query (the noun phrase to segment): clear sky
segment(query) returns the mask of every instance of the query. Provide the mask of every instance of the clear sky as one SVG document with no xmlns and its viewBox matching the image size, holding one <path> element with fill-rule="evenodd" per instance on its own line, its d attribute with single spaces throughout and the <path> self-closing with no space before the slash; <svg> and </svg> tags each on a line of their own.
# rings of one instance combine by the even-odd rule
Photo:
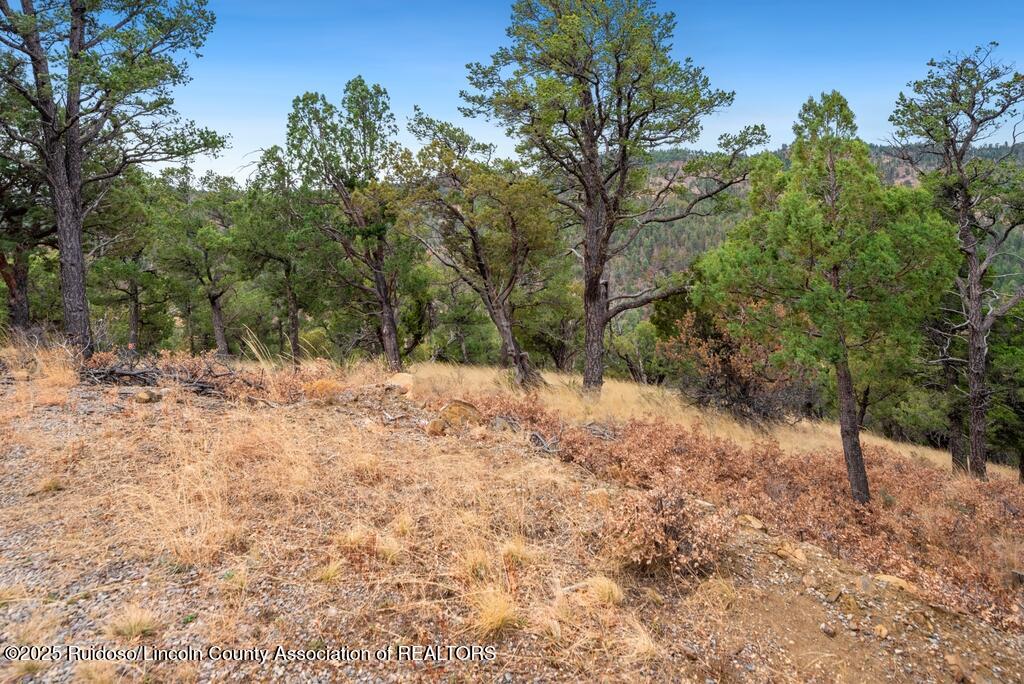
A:
<svg viewBox="0 0 1024 684">
<path fill-rule="evenodd" d="M 287 115 L 294 96 L 313 89 L 337 102 L 345 82 L 357 73 L 388 88 L 396 116 L 403 128 L 416 103 L 432 116 L 457 120 L 482 139 L 497 143 L 504 154 L 513 149 L 501 130 L 483 121 L 460 121 L 458 93 L 466 84 L 465 63 L 485 60 L 504 41 L 512 0 L 441 1 L 433 0 L 291 0 L 209 0 L 218 20 L 200 59 L 190 68 L 194 80 L 177 93 L 178 110 L 199 123 L 231 136 L 231 148 L 218 159 L 200 161 L 195 166 L 245 178 L 259 148 L 283 142 Z M 728 3 L 660 0 L 658 9 L 676 13 L 678 24 L 674 49 L 676 58 L 691 57 L 707 71 L 715 87 L 737 92 L 735 106 L 707 121 L 699 147 L 712 148 L 719 133 L 757 122 L 767 124 L 774 146 L 790 140 L 792 120 L 807 96 L 835 88 L 847 96 L 857 115 L 863 139 L 881 143 L 889 132 L 887 117 L 901 88 L 910 80 L 924 75 L 928 58 L 998 40 L 1000 57 L 1024 70 L 1024 0 L 986 0 L 970 3 L 936 0 L 842 1 L 734 0 Z"/>
</svg>

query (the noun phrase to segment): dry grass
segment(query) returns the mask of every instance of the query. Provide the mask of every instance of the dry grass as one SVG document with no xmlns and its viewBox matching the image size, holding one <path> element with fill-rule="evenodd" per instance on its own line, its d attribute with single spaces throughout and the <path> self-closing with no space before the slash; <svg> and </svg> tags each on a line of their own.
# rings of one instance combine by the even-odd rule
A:
<svg viewBox="0 0 1024 684">
<path fill-rule="evenodd" d="M 132 604 L 124 607 L 122 611 L 108 622 L 107 627 L 108 633 L 112 636 L 121 638 L 130 641 L 134 641 L 153 634 L 157 631 L 158 623 L 154 613 L 137 605 Z"/>
<path fill-rule="evenodd" d="M 586 594 L 591 601 L 597 605 L 610 606 L 617 605 L 623 601 L 624 597 L 622 590 L 615 581 L 605 576 L 594 576 L 585 580 L 586 590 Z"/>
<path fill-rule="evenodd" d="M 503 589 L 490 587 L 481 591 L 473 597 L 472 602 L 474 610 L 472 618 L 472 629 L 480 637 L 486 639 L 493 639 L 504 632 L 517 626 L 521 622 L 513 597 Z"/>
<path fill-rule="evenodd" d="M 580 376 L 547 372 L 543 375 L 548 385 L 535 394 L 541 405 L 573 422 L 620 422 L 630 420 L 659 421 L 689 427 L 699 427 L 715 437 L 727 439 L 745 447 L 751 447 L 769 437 L 775 440 L 783 450 L 791 453 L 835 449 L 841 445 L 838 425 L 832 422 L 804 420 L 792 425 L 776 425 L 768 435 L 723 413 L 695 408 L 680 400 L 678 395 L 666 389 L 612 379 L 606 380 L 598 399 L 583 394 Z M 515 391 L 509 383 L 506 371 L 497 368 L 433 363 L 419 363 L 409 370 L 415 379 L 411 395 L 422 400 L 443 400 L 481 395 L 514 396 Z M 951 467 L 950 455 L 945 451 L 889 439 L 865 432 L 861 437 L 865 445 L 890 449 L 916 460 L 923 460 L 947 469 Z M 1014 469 L 992 463 L 989 470 L 999 476 L 1018 477 Z"/>
<path fill-rule="evenodd" d="M 54 495 L 19 499 L 16 507 L 0 508 L 0 530 L 42 524 L 55 533 L 28 543 L 26 552 L 49 554 L 55 564 L 94 569 L 110 559 L 146 568 L 153 598 L 181 581 L 198 590 L 199 602 L 160 608 L 161 624 L 149 611 L 144 590 L 130 595 L 137 603 L 109 621 L 106 637 L 124 641 L 176 639 L 187 629 L 204 642 L 228 645 L 391 642 L 432 643 L 497 642 L 502 654 L 531 653 L 501 661 L 523 678 L 611 680 L 643 679 L 660 667 L 663 680 L 690 680 L 688 665 L 662 655 L 678 633 L 662 625 L 693 619 L 710 659 L 727 628 L 714 617 L 727 608 L 713 602 L 710 586 L 690 595 L 691 578 L 674 578 L 654 589 L 633 575 L 621 574 L 599 555 L 606 516 L 624 499 L 629 488 L 556 459 L 536 457 L 521 435 L 478 429 L 447 437 L 427 439 L 416 422 L 431 415 L 414 404 L 388 408 L 390 394 L 380 391 L 357 410 L 348 403 L 308 402 L 284 406 L 206 400 L 173 389 L 159 405 L 118 405 L 116 390 L 95 401 L 103 420 L 70 411 L 53 422 L 53 412 L 23 413 L 23 406 L 0 404 L 1 445 L 17 444 L 31 473 L 4 471 L 14 492 L 28 493 L 51 475 L 72 486 Z M 561 387 L 553 385 L 540 402 L 549 407 L 565 401 L 563 417 L 581 421 L 610 419 L 620 410 L 629 415 L 693 415 L 653 391 L 621 383 L 621 394 L 608 393 L 608 404 L 585 402 L 567 377 Z M 340 369 L 313 362 L 294 370 L 250 361 L 255 373 L 263 369 L 274 397 L 309 397 L 308 382 L 331 380 L 329 395 L 378 385 L 388 377 L 377 363 Z M 418 365 L 411 399 L 428 402 L 482 391 L 507 396 L 500 372 Z M 1008 566 L 1020 551 L 1010 535 L 1003 549 Z M 92 681 L 107 681 L 117 673 L 99 667 Z M 154 681 L 170 681 L 176 673 L 157 669 Z M 74 676 L 85 681 L 90 671 L 81 667 Z M 550 668 L 534 678 L 533 667 Z"/>
</svg>

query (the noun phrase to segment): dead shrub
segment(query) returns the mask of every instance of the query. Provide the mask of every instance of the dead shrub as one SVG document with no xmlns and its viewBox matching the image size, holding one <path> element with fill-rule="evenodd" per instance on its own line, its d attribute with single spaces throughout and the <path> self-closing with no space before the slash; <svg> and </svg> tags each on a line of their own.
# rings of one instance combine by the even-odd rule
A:
<svg viewBox="0 0 1024 684">
<path fill-rule="evenodd" d="M 728 517 L 708 509 L 684 494 L 659 489 L 650 491 L 629 493 L 621 497 L 608 513 L 604 528 L 607 555 L 626 569 L 642 573 L 665 571 L 676 573 L 702 574 L 708 572 L 718 564 L 732 526 Z"/>
</svg>

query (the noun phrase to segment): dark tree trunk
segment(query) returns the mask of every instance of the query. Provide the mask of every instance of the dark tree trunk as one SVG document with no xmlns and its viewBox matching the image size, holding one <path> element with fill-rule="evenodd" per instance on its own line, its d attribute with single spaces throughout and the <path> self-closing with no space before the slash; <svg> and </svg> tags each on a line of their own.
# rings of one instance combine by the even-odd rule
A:
<svg viewBox="0 0 1024 684">
<path fill-rule="evenodd" d="M 859 402 L 859 407 L 857 419 L 858 425 L 861 429 L 864 429 L 865 425 L 867 411 L 869 407 L 870 391 L 870 386 L 867 386 L 864 391 Z"/>
<path fill-rule="evenodd" d="M 299 309 L 297 299 L 290 278 L 290 274 L 286 274 L 286 294 L 288 310 L 288 338 L 293 365 L 299 365 L 301 357 L 300 336 Z"/>
<path fill-rule="evenodd" d="M 604 356 L 604 332 L 607 321 L 608 301 L 608 290 L 607 283 L 601 279 L 603 269 L 596 266 L 586 265 L 585 270 L 584 297 L 584 334 L 585 338 L 584 349 L 585 356 L 583 386 L 585 390 L 599 393 L 603 384 Z"/>
<path fill-rule="evenodd" d="M 60 287 L 62 300 L 65 332 L 72 343 L 87 357 L 91 355 L 93 348 L 86 288 L 86 269 L 82 243 L 82 222 L 80 197 L 69 189 L 66 184 L 56 184 L 52 187 L 56 222 L 57 243 L 59 254 Z"/>
<path fill-rule="evenodd" d="M 968 357 L 967 361 L 969 472 L 976 477 L 984 479 L 987 474 L 986 431 L 986 422 L 989 397 L 988 393 L 986 373 L 987 367 L 987 337 L 988 331 L 985 327 L 985 313 L 983 305 L 983 286 L 977 249 L 970 250 L 967 256 L 967 333 Z"/>
<path fill-rule="evenodd" d="M 848 478 L 854 500 L 860 503 L 867 503 L 870 498 L 867 476 L 861 447 L 856 398 L 848 361 L 844 350 L 841 360 L 835 364 L 839 410 L 840 427 Z"/>
<path fill-rule="evenodd" d="M 14 251 L 13 260 L 9 263 L 4 256 L 0 253 L 0 272 L 7 287 L 8 313 L 8 324 L 13 331 L 20 332 L 26 332 L 31 324 L 28 290 L 29 280 L 29 249 L 17 245 Z"/>
<path fill-rule="evenodd" d="M 376 268 L 374 275 L 374 289 L 380 310 L 380 323 L 379 330 L 385 358 L 391 371 L 396 372 L 402 372 L 402 364 L 398 334 L 397 322 L 389 288 L 382 268 Z"/>
<path fill-rule="evenodd" d="M 141 308 L 138 283 L 134 279 L 129 282 L 128 294 L 129 304 L 129 326 L 128 347 L 131 354 L 138 354 L 139 350 L 139 342 L 141 327 Z"/>
<path fill-rule="evenodd" d="M 509 365 L 514 369 L 516 386 L 527 388 L 543 385 L 544 381 L 540 374 L 529 362 L 528 354 L 522 350 L 515 336 L 511 314 L 506 303 L 505 305 L 497 304 L 487 306 L 490 316 L 498 331 L 502 344 L 503 351 L 507 354 Z"/>
<path fill-rule="evenodd" d="M 226 335 L 221 302 L 222 294 L 208 296 L 212 313 L 212 324 L 217 351 L 217 355 L 226 356 L 231 355 Z"/>
</svg>

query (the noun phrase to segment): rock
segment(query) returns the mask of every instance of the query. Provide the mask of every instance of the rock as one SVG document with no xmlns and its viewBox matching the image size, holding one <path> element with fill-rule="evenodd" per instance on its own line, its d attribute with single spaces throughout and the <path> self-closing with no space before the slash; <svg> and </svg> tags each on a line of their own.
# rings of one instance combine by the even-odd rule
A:
<svg viewBox="0 0 1024 684">
<path fill-rule="evenodd" d="M 392 375 L 388 380 L 386 385 L 394 391 L 400 394 L 406 394 L 412 389 L 415 383 L 415 379 L 413 375 L 409 373 L 402 372 Z"/>
<path fill-rule="evenodd" d="M 1024 569 L 1015 569 L 1010 571 L 1011 579 L 1013 586 L 1020 587 L 1024 587 Z"/>
<path fill-rule="evenodd" d="M 740 524 L 755 530 L 764 531 L 767 529 L 765 524 L 755 516 L 747 514 L 742 514 L 737 516 L 737 520 Z"/>
<path fill-rule="evenodd" d="M 863 575 L 857 578 L 856 586 L 858 591 L 864 593 L 870 591 L 873 585 L 871 577 L 867 575 Z"/>
<path fill-rule="evenodd" d="M 817 578 L 811 574 L 807 574 L 802 577 L 802 582 L 805 587 L 809 589 L 816 587 L 818 583 Z"/>
<path fill-rule="evenodd" d="M 831 625 L 827 623 L 822 623 L 819 628 L 824 635 L 830 638 L 834 638 L 836 636 L 836 632 L 835 628 Z"/>
<path fill-rule="evenodd" d="M 842 593 L 838 603 L 843 612 L 849 614 L 857 614 L 860 610 L 860 606 L 855 597 L 846 593 Z"/>
<path fill-rule="evenodd" d="M 491 422 L 491 429 L 497 432 L 503 432 L 507 431 L 514 432 L 518 432 L 521 428 L 515 420 L 504 416 L 496 416 Z"/>
<path fill-rule="evenodd" d="M 889 632 L 888 628 L 884 624 L 879 624 L 874 627 L 874 631 L 875 635 L 881 639 L 884 639 L 888 636 Z"/>
<path fill-rule="evenodd" d="M 836 588 L 827 594 L 826 599 L 831 603 L 836 603 L 840 598 L 843 594 L 842 589 Z"/>
<path fill-rule="evenodd" d="M 450 427 L 461 427 L 469 425 L 481 425 L 484 421 L 483 416 L 477 408 L 471 403 L 459 400 L 453 400 L 443 407 L 440 412 L 440 418 L 446 421 Z"/>
<path fill-rule="evenodd" d="M 425 428 L 425 432 L 429 435 L 434 436 L 439 436 L 445 434 L 448 424 L 443 418 L 436 418 L 428 422 Z"/>
<path fill-rule="evenodd" d="M 775 555 L 786 560 L 795 565 L 800 566 L 804 566 L 808 562 L 805 553 L 798 547 L 788 542 L 778 547 L 774 551 Z"/>
<path fill-rule="evenodd" d="M 142 404 L 156 403 L 162 400 L 162 395 L 156 391 L 148 389 L 144 389 L 134 395 L 134 402 Z"/>
<path fill-rule="evenodd" d="M 903 590 L 916 595 L 918 592 L 917 588 L 909 582 L 901 578 L 890 575 L 879 574 L 874 576 L 875 580 L 898 587 Z"/>
</svg>

